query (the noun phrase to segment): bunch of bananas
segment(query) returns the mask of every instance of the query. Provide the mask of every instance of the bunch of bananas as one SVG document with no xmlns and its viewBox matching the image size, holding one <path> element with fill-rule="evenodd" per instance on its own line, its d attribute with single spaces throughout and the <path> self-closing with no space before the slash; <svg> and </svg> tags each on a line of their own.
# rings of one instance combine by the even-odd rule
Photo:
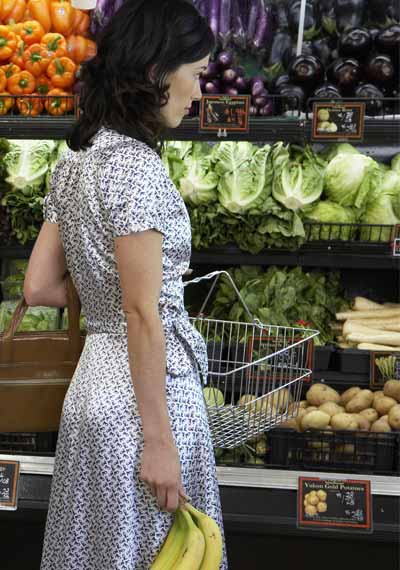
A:
<svg viewBox="0 0 400 570">
<path fill-rule="evenodd" d="M 157 557 L 149 570 L 218 570 L 222 559 L 222 539 L 220 530 L 217 524 L 212 518 L 198 510 L 187 502 L 176 511 L 174 521 L 165 541 Z"/>
</svg>

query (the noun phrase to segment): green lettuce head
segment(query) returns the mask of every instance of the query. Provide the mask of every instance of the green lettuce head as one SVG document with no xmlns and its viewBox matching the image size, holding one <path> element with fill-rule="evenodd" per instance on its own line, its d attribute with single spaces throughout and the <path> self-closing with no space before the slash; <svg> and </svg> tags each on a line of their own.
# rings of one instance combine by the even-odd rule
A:
<svg viewBox="0 0 400 570">
<path fill-rule="evenodd" d="M 343 225 L 340 224 L 353 224 L 357 221 L 354 209 L 345 207 L 330 201 L 319 201 L 312 209 L 307 212 L 306 217 L 309 221 L 318 223 L 318 225 L 310 226 L 309 241 L 330 240 L 350 240 L 353 236 L 355 231 L 354 227 Z"/>
</svg>

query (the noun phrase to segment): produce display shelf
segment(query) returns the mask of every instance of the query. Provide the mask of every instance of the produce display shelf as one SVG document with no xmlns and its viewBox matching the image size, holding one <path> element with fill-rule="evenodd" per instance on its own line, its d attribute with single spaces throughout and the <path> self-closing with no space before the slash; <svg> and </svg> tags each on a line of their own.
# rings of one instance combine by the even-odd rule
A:
<svg viewBox="0 0 400 570">
<path fill-rule="evenodd" d="M 69 116 L 51 117 L 40 116 L 36 117 L 22 117 L 9 115 L 11 116 L 4 116 L 0 118 L 0 137 L 15 139 L 55 139 L 60 140 L 65 139 L 69 131 L 76 120 L 74 115 Z"/>
</svg>

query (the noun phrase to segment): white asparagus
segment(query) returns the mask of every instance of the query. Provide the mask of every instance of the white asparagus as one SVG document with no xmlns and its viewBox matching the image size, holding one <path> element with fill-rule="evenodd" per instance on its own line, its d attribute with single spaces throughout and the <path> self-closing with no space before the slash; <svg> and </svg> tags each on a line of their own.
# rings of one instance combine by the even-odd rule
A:
<svg viewBox="0 0 400 570">
<path fill-rule="evenodd" d="M 383 310 L 384 306 L 375 302 L 372 301 L 364 297 L 363 297 L 358 296 L 354 298 L 353 305 L 353 310 L 357 311 L 368 310 Z"/>
<path fill-rule="evenodd" d="M 362 319 L 352 318 L 347 320 L 355 323 L 362 324 L 371 328 L 376 328 L 381 325 L 387 325 L 396 324 L 394 325 L 400 324 L 400 317 L 390 317 L 388 318 L 374 318 Z"/>
<path fill-rule="evenodd" d="M 394 303 L 386 302 L 383 304 L 384 308 L 400 308 L 400 304 L 398 303 Z"/>
<path fill-rule="evenodd" d="M 354 346 L 355 345 L 344 342 L 339 342 L 338 344 L 339 348 L 345 349 L 354 348 Z"/>
<path fill-rule="evenodd" d="M 358 321 L 346 320 L 343 329 L 343 334 L 345 337 L 353 332 L 360 332 L 366 334 L 377 334 L 384 333 L 388 331 L 399 332 L 400 334 L 400 323 L 396 324 L 382 325 L 366 326 L 363 321 Z"/>
<path fill-rule="evenodd" d="M 400 334 L 387 332 L 379 334 L 366 334 L 358 332 L 355 332 L 350 334 L 346 338 L 347 342 L 364 343 L 370 343 L 383 345 L 400 347 Z"/>
<path fill-rule="evenodd" d="M 374 310 L 357 311 L 353 311 L 338 313 L 336 315 L 337 320 L 343 321 L 349 319 L 363 319 L 372 318 L 376 317 L 378 313 L 380 318 L 383 317 L 398 317 L 400 320 L 400 309 L 383 309 L 378 312 Z"/>
<path fill-rule="evenodd" d="M 361 343 L 357 345 L 357 348 L 361 350 L 378 351 L 388 351 L 392 352 L 398 350 L 397 347 L 395 347 L 383 345 L 368 343 Z"/>
</svg>

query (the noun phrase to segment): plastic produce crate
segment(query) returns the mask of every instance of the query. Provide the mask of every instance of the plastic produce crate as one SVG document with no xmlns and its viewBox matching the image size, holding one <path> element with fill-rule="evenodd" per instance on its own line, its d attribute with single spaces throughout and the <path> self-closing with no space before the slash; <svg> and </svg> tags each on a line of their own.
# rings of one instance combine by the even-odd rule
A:
<svg viewBox="0 0 400 570">
<path fill-rule="evenodd" d="M 341 431 L 310 431 L 299 433 L 293 430 L 276 428 L 268 433 L 269 459 L 269 464 L 274 467 L 305 470 L 337 471 L 393 475 L 400 474 L 399 453 L 400 433 L 381 433 Z"/>
</svg>

